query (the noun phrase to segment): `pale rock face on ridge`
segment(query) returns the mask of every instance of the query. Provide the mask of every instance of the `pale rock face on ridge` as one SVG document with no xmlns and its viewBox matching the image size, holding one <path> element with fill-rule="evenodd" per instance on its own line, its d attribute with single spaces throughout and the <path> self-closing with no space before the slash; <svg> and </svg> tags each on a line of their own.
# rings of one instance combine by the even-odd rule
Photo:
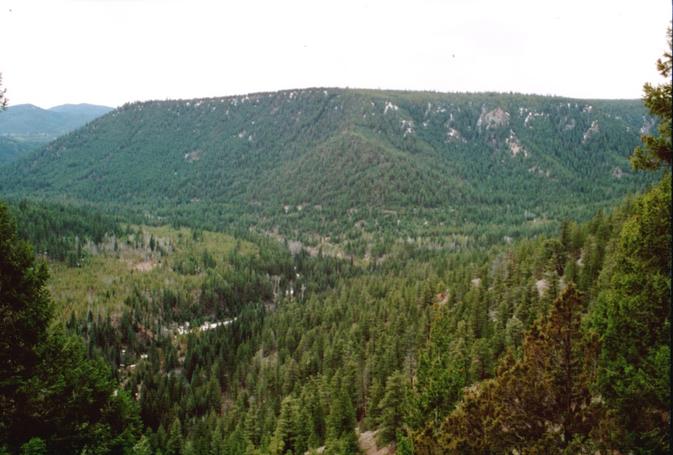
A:
<svg viewBox="0 0 673 455">
<path fill-rule="evenodd" d="M 584 133 L 582 141 L 582 144 L 586 144 L 591 138 L 593 136 L 599 132 L 600 130 L 597 120 L 593 120 L 591 125 L 589 129 Z"/>
<path fill-rule="evenodd" d="M 508 112 L 499 107 L 495 108 L 495 109 L 488 111 L 483 110 L 477 122 L 477 127 L 480 131 L 483 127 L 487 130 L 499 128 L 507 126 L 509 123 L 510 116 Z"/>
</svg>

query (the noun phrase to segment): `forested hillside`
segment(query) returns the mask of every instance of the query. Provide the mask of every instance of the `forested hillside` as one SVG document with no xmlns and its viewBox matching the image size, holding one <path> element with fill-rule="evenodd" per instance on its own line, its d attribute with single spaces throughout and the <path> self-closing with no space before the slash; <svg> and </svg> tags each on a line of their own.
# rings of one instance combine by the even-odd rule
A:
<svg viewBox="0 0 673 455">
<path fill-rule="evenodd" d="M 0 166 L 12 162 L 25 155 L 30 151 L 39 147 L 63 134 L 78 128 L 97 117 L 109 112 L 112 108 L 101 106 L 85 104 L 56 106 L 50 109 L 43 109 L 33 105 L 21 105 L 11 106 L 4 111 L 0 111 Z"/>
<path fill-rule="evenodd" d="M 639 142 L 639 134 L 655 126 L 639 101 L 608 101 L 497 94 L 451 94 L 324 89 L 309 89 L 223 98 L 131 103 L 52 143 L 0 173 L 0 190 L 7 196 L 27 196 L 101 204 L 209 228 L 254 227 L 258 232 L 271 233 L 316 248 L 337 245 L 343 254 L 382 256 L 397 242 L 411 240 L 431 247 L 455 248 L 469 243 L 502 242 L 504 238 L 553 231 L 563 218 L 586 219 L 598 208 L 614 204 L 625 194 L 642 188 L 648 178 L 631 172 L 626 158 Z"/>
<path fill-rule="evenodd" d="M 38 148 L 42 144 L 35 142 L 29 142 L 12 139 L 8 137 L 0 137 L 0 166 L 11 162 L 26 154 L 31 150 Z"/>
<path fill-rule="evenodd" d="M 112 110 L 110 107 L 87 104 L 72 104 L 56 106 L 49 109 L 45 109 L 29 104 L 20 104 L 22 105 L 9 106 L 4 112 L 0 113 L 0 136 L 4 136 L 27 141 L 46 142 L 54 139 L 59 136 L 82 126 L 88 122 Z"/>
</svg>

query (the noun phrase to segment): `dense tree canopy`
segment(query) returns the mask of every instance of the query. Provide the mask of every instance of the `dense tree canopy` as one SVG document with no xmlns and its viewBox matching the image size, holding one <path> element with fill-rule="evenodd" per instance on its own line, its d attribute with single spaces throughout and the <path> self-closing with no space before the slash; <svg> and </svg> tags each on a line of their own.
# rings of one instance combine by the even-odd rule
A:
<svg viewBox="0 0 673 455">
<path fill-rule="evenodd" d="M 78 249 L 78 242 L 62 243 L 65 263 L 53 262 L 54 271 L 80 277 L 70 283 L 73 293 L 82 286 L 90 309 L 72 314 L 64 327 L 87 342 L 85 351 L 78 339 L 45 332 L 34 353 L 34 367 L 25 387 L 25 402 L 8 421 L 24 423 L 5 444 L 12 450 L 22 444 L 45 444 L 47 449 L 81 447 L 134 447 L 141 453 L 287 453 L 325 447 L 326 453 L 355 453 L 359 434 L 374 430 L 378 442 L 414 452 L 538 447 L 546 450 L 664 448 L 668 376 L 666 342 L 670 281 L 665 280 L 670 267 L 670 176 L 655 188 L 610 212 L 600 212 L 587 224 L 564 221 L 559 237 L 532 239 L 482 250 L 447 253 L 409 246 L 379 263 L 362 264 L 304 251 L 292 254 L 281 244 L 249 233 L 245 240 L 198 230 L 119 225 L 110 219 L 48 204 L 17 204 L 13 209 L 23 220 L 37 220 L 22 234 L 43 242 L 50 251 L 59 240 L 42 234 L 44 224 L 64 238 L 87 238 L 83 262 L 67 266 L 69 253 Z M 133 257 L 157 266 L 150 272 L 132 272 L 104 285 L 97 279 L 93 266 L 127 271 Z M 104 357 L 123 386 L 112 401 L 116 385 L 97 358 Z M 137 440 L 134 405 L 134 396 L 142 419 L 144 438 Z M 33 271 L 40 270 L 27 248 L 24 254 Z M 6 236 L 9 245 L 24 245 L 13 234 Z M 203 321 L 228 321 L 202 330 Z M 59 303 L 71 298 L 61 293 Z M 116 293 L 126 296 L 117 304 Z"/>
<path fill-rule="evenodd" d="M 47 272 L 44 264 L 36 261 L 31 249 L 26 242 L 18 238 L 15 225 L 4 204 L 0 204 L 0 325 L 0 331 L 4 334 L 0 342 L 0 442 L 13 452 L 26 443 L 31 447 L 43 446 L 48 453 L 76 453 L 86 449 L 98 453 L 120 452 L 133 444 L 139 427 L 137 406 L 124 392 L 119 392 L 107 366 L 100 359 L 87 359 L 81 340 L 49 330 L 51 315 L 51 301 L 45 286 Z"/>
<path fill-rule="evenodd" d="M 555 301 L 549 316 L 542 319 L 529 331 L 523 343 L 521 358 L 515 361 L 509 355 L 504 357 L 494 378 L 477 384 L 470 388 L 462 401 L 435 432 L 433 436 L 422 436 L 417 443 L 417 453 L 509 453 L 515 450 L 519 453 L 560 453 L 573 447 L 575 452 L 586 446 L 585 442 L 597 427 L 601 406 L 592 401 L 590 386 L 596 370 L 596 342 L 581 333 L 580 322 L 584 309 L 583 298 L 570 284 Z"/>
<path fill-rule="evenodd" d="M 652 123 L 641 101 L 583 100 L 515 94 L 454 94 L 336 89 L 308 89 L 232 97 L 177 101 L 157 101 L 128 104 L 43 147 L 19 161 L 0 168 L 0 191 L 13 197 L 41 197 L 96 204 L 97 209 L 145 215 L 145 223 L 163 219 L 200 228 L 269 232 L 317 249 L 327 241 L 348 255 L 382 257 L 410 238 L 429 247 L 458 248 L 543 233 L 551 235 L 563 218 L 588 219 L 598 207 L 607 207 L 656 177 L 629 173 L 628 155 L 639 142 L 638 131 Z"/>
<path fill-rule="evenodd" d="M 618 236 L 614 239 L 604 272 L 601 276 L 603 285 L 595 306 L 593 324 L 601 335 L 602 347 L 598 384 L 601 395 L 616 409 L 615 418 L 621 423 L 622 433 L 615 436 L 619 446 L 627 450 L 637 448 L 657 451 L 668 447 L 670 414 L 670 378 L 671 262 L 671 179 L 668 173 L 656 188 L 638 201 L 631 216 L 626 220 Z"/>
<path fill-rule="evenodd" d="M 7 207 L 1 203 L 0 208 L 0 333 L 4 334 L 0 342 L 0 430 L 1 440 L 6 440 L 11 435 L 15 421 L 15 417 L 27 399 L 29 391 L 24 389 L 26 382 L 34 375 L 39 363 L 39 349 L 46 341 L 48 324 L 51 317 L 51 305 L 49 297 L 44 286 L 47 278 L 47 272 L 44 264 L 36 263 L 32 250 L 25 241 L 18 239 L 14 222 L 9 215 Z"/>
</svg>

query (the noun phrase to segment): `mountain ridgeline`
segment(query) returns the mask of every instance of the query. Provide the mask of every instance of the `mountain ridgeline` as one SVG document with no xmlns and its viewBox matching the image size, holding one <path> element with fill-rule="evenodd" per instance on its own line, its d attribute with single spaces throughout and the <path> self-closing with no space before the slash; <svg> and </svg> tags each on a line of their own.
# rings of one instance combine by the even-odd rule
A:
<svg viewBox="0 0 673 455">
<path fill-rule="evenodd" d="M 23 140 L 30 140 L 38 142 L 50 141 L 61 135 L 80 127 L 90 121 L 111 111 L 111 107 L 82 103 L 84 104 L 68 104 L 56 106 L 46 110 L 30 104 L 23 104 L 10 107 L 0 115 L 0 135 L 12 137 Z"/>
<path fill-rule="evenodd" d="M 59 136 L 78 128 L 90 121 L 112 110 L 110 107 L 87 104 L 67 104 L 45 109 L 29 104 L 24 104 L 9 107 L 6 111 L 0 113 L 0 166 L 16 160 L 39 146 L 55 139 Z"/>
<path fill-rule="evenodd" d="M 436 247 L 449 247 L 474 240 L 500 241 L 504 238 L 552 231 L 563 218 L 588 218 L 596 209 L 609 206 L 628 193 L 639 190 L 656 177 L 632 174 L 627 157 L 654 123 L 639 100 L 583 100 L 513 94 L 450 94 L 320 88 L 197 100 L 140 102 L 126 105 L 62 137 L 0 171 L 0 192 L 9 197 L 34 197 L 93 203 L 220 229 L 234 225 L 249 226 L 318 247 L 327 240 L 353 254 L 383 253 L 386 248 L 369 239 L 417 241 Z"/>
</svg>

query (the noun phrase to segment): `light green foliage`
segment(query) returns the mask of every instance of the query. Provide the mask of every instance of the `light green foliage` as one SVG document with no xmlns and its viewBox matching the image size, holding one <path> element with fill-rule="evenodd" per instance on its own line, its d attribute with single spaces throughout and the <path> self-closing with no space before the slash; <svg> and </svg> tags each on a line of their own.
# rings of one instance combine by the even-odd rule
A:
<svg viewBox="0 0 673 455">
<path fill-rule="evenodd" d="M 418 419 L 424 422 L 430 420 L 438 424 L 441 420 L 450 410 L 461 395 L 462 388 L 466 386 L 467 376 L 465 369 L 465 359 L 455 348 L 461 340 L 450 327 L 450 320 L 447 307 L 440 307 L 436 313 L 430 333 L 430 337 L 426 347 L 420 357 L 417 388 L 418 394 L 418 401 L 417 405 L 419 414 Z"/>
<path fill-rule="evenodd" d="M 296 454 L 303 454 L 307 449 L 307 442 L 306 433 L 307 427 L 295 398 L 289 396 L 283 399 L 274 434 L 271 444 L 271 453 L 275 455 Z"/>
<path fill-rule="evenodd" d="M 27 442 L 21 446 L 21 455 L 47 455 L 47 449 L 46 444 L 44 440 L 40 438 L 34 437 Z"/>
<path fill-rule="evenodd" d="M 181 425 L 179 419 L 175 418 L 170 428 L 166 445 L 166 455 L 179 455 L 182 453 L 183 445 L 183 438 Z"/>
<path fill-rule="evenodd" d="M 395 455 L 413 455 L 414 451 L 413 450 L 413 443 L 411 439 L 399 433 L 398 433 L 396 437 L 397 443 L 395 449 Z"/>
<path fill-rule="evenodd" d="M 133 447 L 132 454 L 135 455 L 152 455 L 152 452 L 149 439 L 147 436 L 143 435 Z"/>
<path fill-rule="evenodd" d="M 72 313 L 81 318 L 89 308 L 94 308 L 97 315 L 122 312 L 129 300 L 133 298 L 135 289 L 145 290 L 156 289 L 166 282 L 173 283 L 169 289 L 173 294 L 187 293 L 191 294 L 203 290 L 202 301 L 203 313 L 215 313 L 214 302 L 226 291 L 224 283 L 232 272 L 232 265 L 227 259 L 231 253 L 246 255 L 256 254 L 257 248 L 245 241 L 237 243 L 232 237 L 224 234 L 207 232 L 196 241 L 191 239 L 191 230 L 184 228 L 179 230 L 169 227 L 130 226 L 119 229 L 119 235 L 109 234 L 101 237 L 100 243 L 86 248 L 86 257 L 80 263 L 80 267 L 71 267 L 68 263 L 56 262 L 51 263 L 52 278 L 49 282 L 49 290 L 59 304 L 60 320 L 66 319 Z M 149 242 L 153 237 L 159 245 L 154 251 L 149 247 Z M 190 270 L 188 263 L 194 264 Z"/>
</svg>

